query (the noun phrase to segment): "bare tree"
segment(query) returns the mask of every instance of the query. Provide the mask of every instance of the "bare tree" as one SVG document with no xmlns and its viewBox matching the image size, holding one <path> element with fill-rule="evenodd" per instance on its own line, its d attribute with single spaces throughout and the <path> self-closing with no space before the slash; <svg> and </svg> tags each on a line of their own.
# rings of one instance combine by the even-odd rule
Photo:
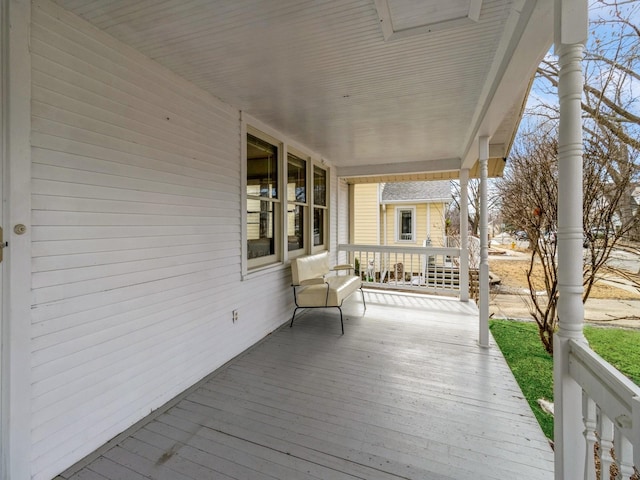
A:
<svg viewBox="0 0 640 480">
<path fill-rule="evenodd" d="M 632 217 L 639 214 L 635 211 L 631 185 L 638 181 L 638 153 L 640 149 L 640 92 L 637 87 L 640 82 L 640 31 L 637 20 L 640 16 L 640 1 L 596 0 L 591 4 L 591 35 L 585 50 L 583 65 L 585 78 L 582 104 L 584 129 L 587 140 L 586 148 L 601 152 L 593 157 L 602 160 L 611 181 L 622 191 L 623 197 L 619 203 L 618 213 L 623 224 L 636 223 Z M 548 55 L 538 67 L 538 80 L 534 85 L 534 101 L 528 111 L 553 128 L 559 117 L 557 103 L 545 99 L 557 97 L 557 90 L 559 69 L 556 57 Z M 631 238 L 640 239 L 640 231 L 629 228 L 628 233 Z M 622 184 L 627 184 L 629 175 L 633 182 L 624 189 Z"/>
<path fill-rule="evenodd" d="M 637 164 L 629 159 L 628 147 L 612 134 L 608 136 L 603 133 L 599 135 L 598 141 L 594 141 L 588 136 L 586 140 L 583 167 L 583 181 L 585 186 L 583 194 L 583 222 L 585 226 L 585 235 L 584 246 L 587 251 L 584 264 L 584 301 L 588 297 L 597 278 L 596 273 L 605 266 L 612 250 L 628 233 L 636 230 L 640 221 L 640 217 L 633 215 L 628 203 L 636 165 Z M 617 168 L 612 169 L 607 159 L 617 158 Z"/>
<path fill-rule="evenodd" d="M 557 215 L 557 142 L 552 135 L 523 135 L 519 144 L 513 149 L 504 177 L 497 182 L 497 189 L 501 198 L 506 199 L 502 203 L 502 214 L 505 221 L 527 232 L 531 248 L 531 255 L 527 270 L 527 278 L 531 301 L 530 310 L 538 325 L 540 338 L 547 352 L 553 352 L 553 336 L 557 315 L 557 280 L 556 243 L 549 236 L 555 231 Z M 538 263 L 542 269 L 544 285 L 536 284 L 534 273 Z M 537 294 L 544 287 L 544 296 Z"/>
<path fill-rule="evenodd" d="M 557 244 L 556 240 L 558 197 L 557 139 L 555 130 L 545 131 L 542 127 L 533 129 L 533 133 L 522 134 L 510 157 L 504 177 L 497 182 L 496 186 L 501 198 L 509 200 L 502 203 L 503 220 L 526 230 L 530 240 L 531 254 L 527 272 L 531 313 L 538 325 L 540 338 L 546 350 L 553 355 L 553 337 L 557 324 L 558 281 L 557 276 Z M 583 193 L 584 257 L 583 280 L 584 287 L 583 302 L 587 299 L 598 276 L 620 238 L 636 225 L 632 222 L 621 224 L 617 212 L 631 177 L 622 173 L 615 184 L 604 159 L 622 146 L 617 138 L 611 138 L 608 151 L 603 151 L 604 145 L 599 142 L 600 149 L 589 148 L 592 142 L 586 141 L 583 168 Z"/>
<path fill-rule="evenodd" d="M 481 200 L 480 193 L 480 179 L 469 179 L 467 191 L 468 193 L 468 221 L 470 233 L 475 236 L 479 236 L 480 218 L 480 204 Z M 450 206 L 448 214 L 451 226 L 457 226 L 459 232 L 459 224 L 460 206 L 461 190 L 459 180 L 452 180 L 451 185 L 453 193 L 453 201 Z M 488 209 L 493 211 L 499 198 L 494 195 L 489 195 L 488 202 Z"/>
</svg>

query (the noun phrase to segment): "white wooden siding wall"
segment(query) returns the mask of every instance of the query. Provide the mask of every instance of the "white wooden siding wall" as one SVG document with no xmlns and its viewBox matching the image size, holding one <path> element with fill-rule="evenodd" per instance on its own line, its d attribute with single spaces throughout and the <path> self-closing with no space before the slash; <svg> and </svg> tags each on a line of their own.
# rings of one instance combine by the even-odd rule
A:
<svg viewBox="0 0 640 480">
<path fill-rule="evenodd" d="M 349 187 L 346 181 L 341 179 L 337 181 L 338 185 L 338 193 L 337 210 L 335 210 L 337 217 L 338 228 L 337 235 L 337 240 L 338 244 L 349 244 Z M 338 263 L 345 263 L 348 261 L 347 252 L 340 252 L 339 254 Z"/>
<path fill-rule="evenodd" d="M 33 9 L 32 40 L 33 64 L 32 143 L 33 173 L 32 294 L 33 368 L 32 473 L 35 479 L 49 479 L 237 354 L 286 320 L 291 310 L 290 273 L 284 269 L 242 283 L 240 265 L 240 138 L 239 113 L 48 1 L 36 1 Z M 231 323 L 231 310 L 239 309 L 239 322 Z"/>
<path fill-rule="evenodd" d="M 330 168 L 329 181 L 330 185 L 329 194 L 329 240 L 328 247 L 333 264 L 337 264 L 337 252 L 339 223 L 337 214 L 338 206 L 338 179 L 335 168 Z"/>
</svg>

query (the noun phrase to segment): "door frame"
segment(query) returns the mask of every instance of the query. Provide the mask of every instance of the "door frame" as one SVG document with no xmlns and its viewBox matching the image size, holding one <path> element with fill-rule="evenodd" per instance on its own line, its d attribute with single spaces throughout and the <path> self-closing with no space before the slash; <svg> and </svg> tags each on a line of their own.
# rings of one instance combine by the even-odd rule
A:
<svg viewBox="0 0 640 480">
<path fill-rule="evenodd" d="M 26 480 L 30 478 L 31 430 L 31 195 L 31 73 L 30 40 L 31 0 L 9 0 L 1 2 L 0 22 L 1 106 L 2 121 L 0 126 L 2 137 L 0 153 L 2 165 L 2 224 L 4 231 L 4 239 L 9 245 L 3 251 L 0 326 L 0 404 L 1 419 L 0 456 L 0 477 L 15 480 Z M 15 227 L 23 225 L 25 230 Z"/>
<path fill-rule="evenodd" d="M 0 226 L 3 230 L 3 237 L 2 241 L 4 244 L 4 230 L 6 227 L 3 221 L 5 217 L 5 211 L 6 200 L 3 193 L 5 189 L 4 185 L 7 176 L 5 147 L 6 143 L 5 138 L 5 120 L 6 110 L 5 105 L 7 97 L 5 90 L 5 77 L 6 67 L 5 62 L 6 56 L 5 47 L 6 43 L 5 38 L 5 34 L 7 25 L 5 21 L 7 10 L 3 2 L 0 6 Z M 0 434 L 0 478 L 8 478 L 5 462 L 5 458 L 3 446 L 5 442 L 4 427 L 6 421 L 4 414 L 4 394 L 6 387 L 4 383 L 5 376 L 4 371 L 4 354 L 3 341 L 5 328 L 3 320 L 5 316 L 4 310 L 5 298 L 4 300 L 5 292 L 3 286 L 5 282 L 5 273 L 4 262 L 0 262 L 0 267 Z"/>
</svg>

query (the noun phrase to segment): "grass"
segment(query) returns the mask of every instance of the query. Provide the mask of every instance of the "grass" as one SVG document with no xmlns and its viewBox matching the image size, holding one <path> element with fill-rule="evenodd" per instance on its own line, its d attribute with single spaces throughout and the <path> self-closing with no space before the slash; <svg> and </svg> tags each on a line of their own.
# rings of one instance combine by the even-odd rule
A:
<svg viewBox="0 0 640 480">
<path fill-rule="evenodd" d="M 553 397 L 553 380 L 552 376 L 553 362 L 552 358 L 544 349 L 538 336 L 536 324 L 503 320 L 491 320 L 490 325 L 491 331 L 514 375 L 523 393 L 539 423 L 543 431 L 548 438 L 553 438 L 553 417 L 542 410 L 537 403 L 537 399 L 542 398 L 552 401 Z"/>
<path fill-rule="evenodd" d="M 591 348 L 616 368 L 632 380 L 636 385 L 640 385 L 640 331 L 633 331 L 621 329 L 588 327 L 585 327 L 585 334 L 590 344 Z"/>
<path fill-rule="evenodd" d="M 491 320 L 490 325 L 491 331 L 536 417 L 543 431 L 548 438 L 553 438 L 553 417 L 542 410 L 537 403 L 538 399 L 543 398 L 553 402 L 553 359 L 545 351 L 539 338 L 537 324 L 504 320 Z M 597 353 L 640 386 L 640 331 L 585 326 L 585 335 L 591 346 Z"/>
</svg>

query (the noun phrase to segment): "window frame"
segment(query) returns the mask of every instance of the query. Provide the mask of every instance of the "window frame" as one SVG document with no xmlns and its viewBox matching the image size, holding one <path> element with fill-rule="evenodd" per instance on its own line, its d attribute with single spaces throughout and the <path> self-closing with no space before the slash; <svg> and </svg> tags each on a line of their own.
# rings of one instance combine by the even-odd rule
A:
<svg viewBox="0 0 640 480">
<path fill-rule="evenodd" d="M 247 130 L 244 135 L 244 142 L 245 150 L 243 163 L 245 167 L 244 180 L 243 179 L 244 187 L 243 210 L 246 216 L 243 221 L 244 225 L 244 233 L 243 243 L 246 247 L 246 251 L 244 254 L 247 264 L 247 269 L 252 270 L 271 265 L 281 263 L 283 259 L 281 244 L 282 230 L 281 226 L 282 222 L 282 206 L 285 202 L 283 198 L 285 193 L 282 188 L 283 168 L 283 154 L 285 149 L 283 143 L 276 138 L 252 127 L 247 126 Z M 277 148 L 277 164 L 276 181 L 277 197 L 265 197 L 257 195 L 249 195 L 247 182 L 248 136 L 250 135 L 272 145 Z M 249 220 L 248 203 L 251 200 L 270 203 L 273 207 L 273 235 L 274 253 L 250 259 L 248 257 L 248 218 Z"/>
<path fill-rule="evenodd" d="M 308 225 L 310 221 L 310 216 L 309 212 L 311 203 L 311 189 L 309 189 L 311 177 L 310 172 L 313 161 L 310 157 L 293 147 L 287 148 L 286 177 L 287 181 L 286 212 L 286 237 L 288 237 L 288 219 L 289 211 L 291 206 L 298 206 L 302 207 L 303 213 L 303 223 L 302 227 L 303 235 L 303 247 L 299 249 L 290 250 L 288 240 L 286 248 L 288 259 L 294 258 L 306 254 L 309 250 L 309 229 Z M 289 166 L 289 157 L 290 155 L 301 161 L 305 162 L 305 202 L 293 201 L 289 201 L 288 196 Z"/>
<path fill-rule="evenodd" d="M 245 280 L 266 274 L 272 271 L 287 268 L 291 258 L 312 253 L 328 250 L 330 245 L 331 205 L 331 166 L 317 155 L 261 122 L 241 111 L 240 118 L 240 154 L 241 248 L 241 279 Z M 247 159 L 247 134 L 255 136 L 278 147 L 278 188 L 280 201 L 276 203 L 279 217 L 275 222 L 277 239 L 275 243 L 276 254 L 260 260 L 253 259 L 249 260 L 247 200 L 253 197 L 247 194 L 248 171 Z M 288 251 L 288 212 L 291 205 L 301 205 L 303 202 L 288 202 L 288 166 L 289 150 L 295 156 L 307 162 L 306 187 L 306 213 L 304 221 L 304 248 Z M 313 210 L 314 206 L 313 189 L 313 166 L 321 167 L 326 173 L 326 206 L 322 206 L 324 213 L 324 242 L 317 246 L 313 246 Z"/>
<path fill-rule="evenodd" d="M 417 217 L 416 219 L 417 211 L 416 206 L 401 206 L 395 206 L 395 223 L 394 221 L 395 229 L 395 239 L 396 243 L 417 243 L 417 234 L 416 230 L 417 226 Z M 411 212 L 411 239 L 402 239 L 402 228 L 401 224 L 402 218 L 402 212 L 407 211 Z"/>
<path fill-rule="evenodd" d="M 311 243 L 311 253 L 315 253 L 328 250 L 330 246 L 329 240 L 330 236 L 329 232 L 330 198 L 330 170 L 323 162 L 317 161 L 313 161 L 311 168 L 311 183 L 312 189 L 310 211 L 310 219 L 309 219 L 311 235 L 309 238 L 312 239 Z M 325 175 L 325 205 L 316 205 L 315 200 L 315 169 L 317 168 L 324 171 Z M 323 211 L 323 242 L 317 245 L 315 243 L 315 215 L 317 209 Z"/>
</svg>

